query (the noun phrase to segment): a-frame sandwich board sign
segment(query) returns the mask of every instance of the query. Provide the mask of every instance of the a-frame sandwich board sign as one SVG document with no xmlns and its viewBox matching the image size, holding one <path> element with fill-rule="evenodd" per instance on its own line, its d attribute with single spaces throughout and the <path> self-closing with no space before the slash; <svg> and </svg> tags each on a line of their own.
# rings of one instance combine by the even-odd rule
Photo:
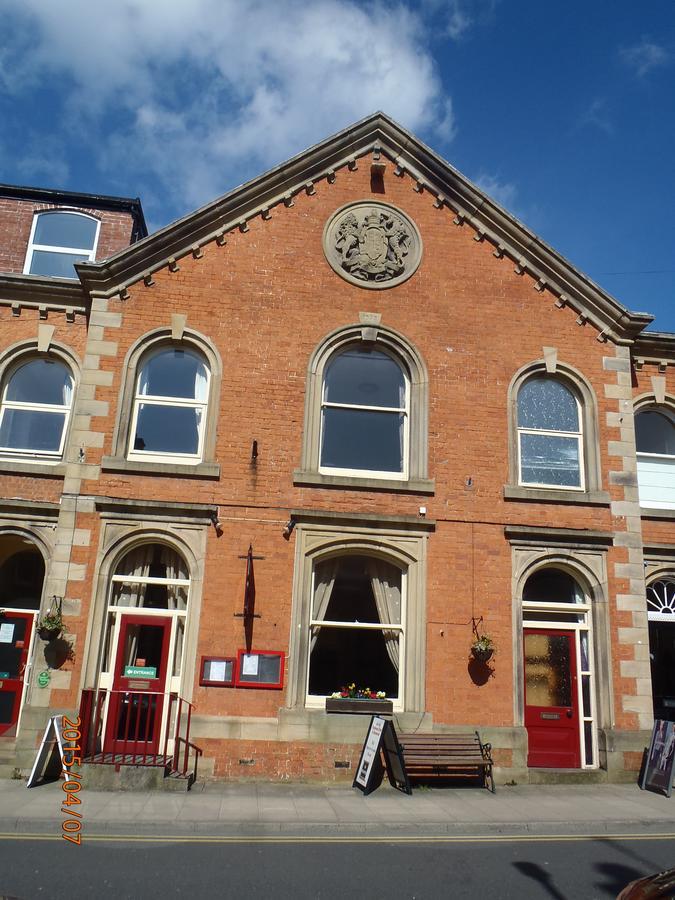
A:
<svg viewBox="0 0 675 900">
<path fill-rule="evenodd" d="M 402 751 L 392 722 L 379 716 L 372 716 L 352 786 L 362 791 L 364 795 L 368 795 L 379 787 L 382 781 L 383 773 L 382 755 L 390 784 L 395 788 L 410 795 L 412 792 L 406 770 Z"/>
</svg>

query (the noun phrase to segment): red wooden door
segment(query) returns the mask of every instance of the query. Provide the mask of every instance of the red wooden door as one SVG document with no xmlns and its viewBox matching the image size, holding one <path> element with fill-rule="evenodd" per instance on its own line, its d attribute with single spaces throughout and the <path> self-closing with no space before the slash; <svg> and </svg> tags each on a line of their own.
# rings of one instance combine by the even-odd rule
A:
<svg viewBox="0 0 675 900">
<path fill-rule="evenodd" d="M 5 612 L 0 618 L 0 735 L 10 732 L 14 734 L 19 714 L 24 682 L 24 675 L 27 663 L 33 624 L 33 614 Z"/>
<path fill-rule="evenodd" d="M 154 754 L 158 752 L 168 664 L 168 655 L 172 619 L 146 616 L 122 616 L 106 731 L 105 752 L 139 755 Z"/>
<path fill-rule="evenodd" d="M 528 767 L 578 768 L 581 764 L 575 632 L 539 629 L 525 629 L 524 634 L 525 723 L 528 734 Z"/>
</svg>

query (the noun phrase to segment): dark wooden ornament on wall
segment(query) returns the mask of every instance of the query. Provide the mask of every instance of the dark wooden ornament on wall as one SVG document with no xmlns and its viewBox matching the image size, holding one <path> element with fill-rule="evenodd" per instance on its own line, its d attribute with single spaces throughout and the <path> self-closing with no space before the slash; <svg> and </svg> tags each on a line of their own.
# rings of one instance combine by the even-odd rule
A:
<svg viewBox="0 0 675 900">
<path fill-rule="evenodd" d="M 235 617 L 243 618 L 244 626 L 245 641 L 247 653 L 249 654 L 252 646 L 253 632 L 253 621 L 261 616 L 255 613 L 255 604 L 256 594 L 255 589 L 254 560 L 261 560 L 265 558 L 261 556 L 254 556 L 253 551 L 252 544 L 250 544 L 247 554 L 238 558 L 242 559 L 246 559 L 246 570 L 243 609 L 242 613 L 234 613 Z"/>
</svg>

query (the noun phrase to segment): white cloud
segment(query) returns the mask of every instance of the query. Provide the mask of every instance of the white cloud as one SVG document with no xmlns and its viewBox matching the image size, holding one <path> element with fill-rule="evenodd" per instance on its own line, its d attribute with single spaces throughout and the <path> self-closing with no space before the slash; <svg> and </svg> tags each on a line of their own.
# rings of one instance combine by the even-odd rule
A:
<svg viewBox="0 0 675 900">
<path fill-rule="evenodd" d="M 480 173 L 476 178 L 472 179 L 479 188 L 508 211 L 513 212 L 513 207 L 517 194 L 517 188 L 513 183 L 500 181 L 498 177 L 494 175 L 486 173 Z"/>
<path fill-rule="evenodd" d="M 490 21 L 500 0 L 421 0 L 422 6 L 427 12 L 435 16 L 440 26 L 440 31 L 443 36 L 449 37 L 454 41 L 459 41 L 465 38 L 467 34 L 474 26 Z"/>
<path fill-rule="evenodd" d="M 608 134 L 613 134 L 614 128 L 607 109 L 607 105 L 604 98 L 596 98 L 581 115 L 577 123 L 578 127 L 591 126 L 596 128 Z"/>
<path fill-rule="evenodd" d="M 669 65 L 672 60 L 671 54 L 662 46 L 644 37 L 640 42 L 632 46 L 620 49 L 620 55 L 624 63 L 635 71 L 638 77 L 643 77 L 653 69 Z"/>
<path fill-rule="evenodd" d="M 182 0 L 80 0 L 4 0 L 5 15 L 13 24 L 12 56 L 0 59 L 6 88 L 18 93 L 33 85 L 62 83 L 67 93 L 65 119 L 100 145 L 102 163 L 110 169 L 121 166 L 160 178 L 178 203 L 193 207 L 223 192 L 240 173 L 248 177 L 379 108 L 412 130 L 431 129 L 448 141 L 454 133 L 454 117 L 428 46 L 423 17 L 401 3 L 318 0 L 309 4 L 301 0 L 194 0 L 188 5 Z"/>
</svg>

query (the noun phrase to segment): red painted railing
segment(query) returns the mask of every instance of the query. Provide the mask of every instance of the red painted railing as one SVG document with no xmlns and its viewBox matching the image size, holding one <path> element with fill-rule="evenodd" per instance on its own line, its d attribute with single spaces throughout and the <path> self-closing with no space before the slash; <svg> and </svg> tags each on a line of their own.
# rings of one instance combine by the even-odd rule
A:
<svg viewBox="0 0 675 900">
<path fill-rule="evenodd" d="M 88 689 L 82 692 L 80 708 L 82 758 L 90 763 L 120 765 L 154 765 L 167 767 L 170 773 L 186 776 L 192 759 L 195 779 L 198 759 L 203 751 L 189 740 L 193 705 L 176 694 L 164 694 L 153 692 L 114 691 Z M 163 752 L 157 753 L 157 737 L 161 724 L 161 716 L 165 704 L 168 704 Z M 112 727 L 105 725 L 106 709 L 108 717 L 114 716 L 116 720 Z M 172 736 L 174 741 L 173 752 L 169 754 L 169 741 Z"/>
</svg>

